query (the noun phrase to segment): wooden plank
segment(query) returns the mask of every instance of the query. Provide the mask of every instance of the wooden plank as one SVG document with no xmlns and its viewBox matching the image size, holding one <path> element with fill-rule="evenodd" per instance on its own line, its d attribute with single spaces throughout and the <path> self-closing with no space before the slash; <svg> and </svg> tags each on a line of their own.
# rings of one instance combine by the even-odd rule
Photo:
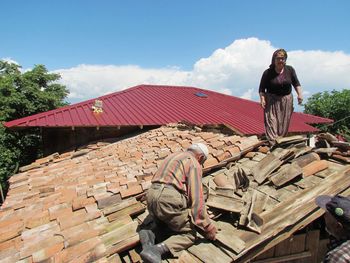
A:
<svg viewBox="0 0 350 263">
<path fill-rule="evenodd" d="M 130 216 L 144 212 L 146 208 L 142 203 L 138 202 L 134 204 L 123 209 L 113 213 L 107 216 L 107 217 L 110 223 L 111 222 L 120 218 L 121 217 L 128 215 Z"/>
<path fill-rule="evenodd" d="M 304 189 L 312 188 L 313 187 L 317 185 L 323 181 L 324 179 L 312 175 L 299 181 L 294 183 L 296 185 Z"/>
<path fill-rule="evenodd" d="M 275 248 L 275 255 L 273 256 L 278 257 L 285 256 L 290 254 L 291 246 L 291 244 L 290 239 L 286 239 L 276 245 Z"/>
<path fill-rule="evenodd" d="M 302 252 L 288 255 L 284 256 L 275 257 L 267 259 L 266 259 L 254 261 L 251 262 L 258 263 L 271 263 L 288 262 L 295 262 L 294 260 L 298 259 L 302 259 L 306 258 L 309 260 L 311 253 L 308 251 L 304 251 L 306 252 Z"/>
<path fill-rule="evenodd" d="M 342 192 L 350 186 L 350 166 L 346 166 L 344 170 L 334 175 L 329 177 L 321 184 L 313 188 L 301 191 L 301 192 L 291 196 L 291 198 L 277 205 L 273 210 L 262 213 L 261 215 L 264 219 L 265 224 L 262 233 L 259 235 L 245 231 L 244 233 L 237 231 L 237 234 L 246 242 L 246 246 L 245 250 L 241 252 L 238 258 L 243 260 L 252 257 L 251 255 L 258 252 L 257 246 L 267 240 L 272 239 L 277 240 L 276 236 L 281 235 L 288 226 L 290 230 L 295 225 L 301 226 L 301 223 L 311 222 L 310 219 L 314 219 L 314 216 L 320 216 L 324 211 L 318 212 L 320 210 L 316 205 L 314 200 L 317 196 L 322 194 L 333 195 Z M 289 236 L 294 232 L 288 231 L 286 235 Z M 246 257 L 242 256 L 250 252 Z M 274 243 L 270 241 L 269 243 Z"/>
<path fill-rule="evenodd" d="M 200 263 L 201 261 L 199 259 L 192 255 L 190 253 L 185 250 L 184 250 L 179 257 L 177 261 L 177 263 Z"/>
<path fill-rule="evenodd" d="M 274 256 L 275 246 L 272 247 L 263 253 L 259 255 L 255 258 L 252 260 L 256 261 L 262 259 L 266 259 L 275 257 Z"/>
<path fill-rule="evenodd" d="M 319 242 L 318 253 L 317 258 L 317 262 L 323 262 L 327 252 L 328 252 L 328 245 L 330 241 L 328 240 L 330 239 L 321 239 Z"/>
<path fill-rule="evenodd" d="M 255 246 L 254 249 L 243 255 L 237 256 L 235 262 L 245 262 L 256 256 L 257 256 L 269 250 L 274 248 L 275 245 L 289 237 L 296 231 L 302 229 L 318 218 L 324 214 L 324 210 L 318 208 L 315 212 L 310 213 L 303 218 L 303 219 L 293 226 L 291 228 L 285 229 L 277 236 L 271 240 L 272 239 L 267 239 L 262 243 Z M 350 188 L 345 188 L 344 192 L 343 190 L 338 193 L 345 196 L 350 195 Z M 239 236 L 244 237 L 244 233 L 240 234 L 235 233 Z M 317 261 L 320 262 L 322 261 Z"/>
<path fill-rule="evenodd" d="M 305 250 L 306 234 L 297 234 L 299 235 L 295 235 L 290 238 L 291 240 L 291 245 L 290 252 L 291 254 L 304 252 Z M 296 260 L 292 263 L 301 263 L 301 260 Z M 311 252 L 310 255 L 311 257 Z"/>
<path fill-rule="evenodd" d="M 227 211 L 232 212 L 238 213 L 243 209 L 244 205 L 243 201 L 240 201 L 240 200 L 227 197 L 223 196 L 213 195 L 209 195 L 209 197 L 206 203 L 207 206 L 212 207 L 223 210 Z"/>
<path fill-rule="evenodd" d="M 307 262 L 310 263 L 317 263 L 318 251 L 320 235 L 320 231 L 318 230 L 313 230 L 306 233 L 306 250 L 310 251 L 311 253 L 311 258 L 309 258 Z M 306 261 L 304 262 L 306 263 Z"/>
<path fill-rule="evenodd" d="M 201 242 L 198 244 L 196 244 L 187 249 L 192 254 L 198 258 L 203 262 L 204 262 L 227 263 L 232 262 L 232 258 L 227 255 L 221 250 L 219 248 L 208 242 Z"/>
<path fill-rule="evenodd" d="M 122 200 L 122 201 L 112 206 L 107 207 L 102 210 L 103 214 L 106 216 L 113 213 L 121 210 L 127 207 L 137 203 L 137 200 L 133 197 L 131 198 Z"/>
<path fill-rule="evenodd" d="M 223 244 L 227 247 L 231 249 L 238 254 L 239 253 L 245 248 L 245 242 L 237 236 L 233 235 L 234 232 L 236 228 L 231 224 L 225 222 L 219 221 L 216 225 L 219 230 L 216 236 L 217 241 L 218 241 Z"/>
<path fill-rule="evenodd" d="M 295 164 L 297 163 L 294 163 L 290 164 L 286 164 L 281 167 L 277 172 L 272 174 L 270 178 L 274 185 L 279 186 L 281 186 L 288 182 L 292 180 L 296 177 L 300 175 L 302 175 L 302 170 L 299 165 Z"/>
<path fill-rule="evenodd" d="M 282 202 L 289 199 L 290 197 L 294 195 L 295 194 L 291 192 L 284 188 L 281 188 L 277 190 L 277 193 L 276 198 L 281 202 Z"/>
<path fill-rule="evenodd" d="M 131 257 L 131 262 L 134 263 L 142 262 L 142 260 L 140 256 L 135 250 L 136 249 L 133 249 L 129 251 L 130 259 Z"/>
<path fill-rule="evenodd" d="M 101 237 L 102 242 L 107 246 L 110 246 L 118 243 L 138 233 L 136 231 L 138 224 L 138 223 L 134 221 L 114 230 L 103 235 Z"/>
<path fill-rule="evenodd" d="M 322 178 L 326 178 L 326 177 L 338 172 L 338 171 L 334 169 L 329 167 L 329 168 L 319 172 L 315 174 L 317 176 Z"/>
<path fill-rule="evenodd" d="M 131 248 L 134 248 L 139 242 L 139 236 L 136 232 L 136 234 L 117 243 L 112 245 L 107 245 L 106 248 L 106 253 L 108 256 L 116 253 L 120 253 L 125 251 Z"/>
</svg>

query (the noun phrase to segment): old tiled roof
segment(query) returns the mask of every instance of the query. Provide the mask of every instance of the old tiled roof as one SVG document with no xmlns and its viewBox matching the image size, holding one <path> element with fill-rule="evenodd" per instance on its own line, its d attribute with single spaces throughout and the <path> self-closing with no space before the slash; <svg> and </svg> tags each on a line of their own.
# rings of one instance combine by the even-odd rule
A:
<svg viewBox="0 0 350 263">
<path fill-rule="evenodd" d="M 263 113 L 259 103 L 211 91 L 193 87 L 173 86 L 141 85 L 97 98 L 102 102 L 102 110 L 93 111 L 95 99 L 89 100 L 50 111 L 15 120 L 4 123 L 7 128 L 30 127 L 87 127 L 104 126 L 163 125 L 174 122 L 185 121 L 198 125 L 209 124 L 221 124 L 228 125 L 241 135 L 264 134 Z M 293 114 L 289 131 L 305 133 L 318 131 L 308 124 L 333 122 L 332 120 L 301 113 Z"/>
<path fill-rule="evenodd" d="M 260 185 L 252 181 L 247 192 L 239 192 L 243 196 L 253 190 L 258 192 L 258 204 L 249 206 L 246 216 L 253 219 L 252 212 L 259 214 L 264 222 L 264 229 L 258 229 L 259 234 L 250 230 L 258 228 L 251 224 L 250 229 L 239 228 L 234 224 L 220 219 L 221 209 L 235 210 L 237 205 L 232 200 L 227 204 L 229 189 L 215 187 L 214 182 L 219 186 L 218 177 L 226 176 L 238 165 L 246 171 L 254 169 L 267 155 L 268 148 L 255 136 L 243 137 L 226 133 L 227 129 L 208 127 L 191 127 L 181 124 L 172 124 L 111 143 L 95 143 L 76 151 L 48 156 L 20 169 L 19 173 L 10 178 L 10 188 L 5 201 L 0 210 L 0 262 L 37 262 L 47 260 L 58 262 L 120 262 L 120 256 L 127 251 L 133 262 L 137 262 L 139 255 L 135 250 L 139 240 L 136 229 L 148 213 L 142 200 L 145 190 L 149 188 L 152 175 L 157 169 L 161 161 L 170 153 L 186 149 L 193 142 L 204 142 L 209 146 L 210 156 L 204 166 L 207 174 L 204 181 L 210 187 L 208 203 L 210 215 L 213 219 L 220 218 L 216 222 L 220 231 L 218 238 L 219 243 L 200 242 L 185 251 L 183 262 L 198 262 L 199 259 L 206 262 L 212 262 L 216 258 L 220 258 L 221 262 L 251 258 L 257 251 L 289 236 L 285 229 L 297 230 L 322 214 L 316 207 L 312 199 L 319 194 L 330 194 L 339 193 L 350 187 L 350 175 L 342 173 L 344 166 L 336 163 L 330 164 L 324 160 L 315 162 L 330 167 L 314 176 L 311 171 L 307 178 L 302 178 L 284 187 L 272 187 L 266 183 Z M 271 161 L 261 168 L 262 172 L 270 164 L 276 163 L 276 156 L 290 159 L 289 152 L 280 149 Z M 281 182 L 281 177 L 272 175 L 273 181 Z M 305 150 L 299 146 L 293 150 L 300 153 Z M 216 195 L 212 195 L 212 189 L 216 189 Z M 243 203 L 235 195 L 239 205 Z M 231 245 L 235 250 L 227 250 Z"/>
<path fill-rule="evenodd" d="M 169 153 L 185 149 L 192 143 L 204 141 L 208 144 L 211 154 L 206 162 L 205 167 L 216 166 L 219 161 L 251 146 L 258 142 L 257 137 L 245 138 L 234 135 L 228 136 L 221 133 L 210 131 L 182 130 L 170 125 L 134 137 L 110 144 L 98 143 L 78 151 L 61 154 L 55 154 L 48 156 L 20 169 L 20 173 L 10 177 L 10 188 L 6 199 L 0 210 L 0 258 L 12 262 L 23 259 L 36 262 L 50 258 L 54 258 L 60 262 L 67 262 L 74 259 L 84 261 L 90 259 L 96 259 L 110 256 L 138 242 L 138 236 L 135 231 L 138 223 L 129 217 L 145 210 L 145 206 L 134 198 L 139 195 L 150 186 L 150 181 L 159 164 Z"/>
</svg>

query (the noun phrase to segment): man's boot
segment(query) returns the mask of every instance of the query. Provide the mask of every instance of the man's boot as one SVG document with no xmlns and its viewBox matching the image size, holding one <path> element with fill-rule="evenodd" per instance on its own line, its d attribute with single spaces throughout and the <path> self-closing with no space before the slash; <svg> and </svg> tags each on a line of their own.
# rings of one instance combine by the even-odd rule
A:
<svg viewBox="0 0 350 263">
<path fill-rule="evenodd" d="M 143 250 L 148 247 L 153 246 L 155 243 L 155 234 L 150 230 L 142 229 L 139 233 L 140 240 L 142 247 Z"/>
<path fill-rule="evenodd" d="M 169 250 L 167 246 L 163 243 L 159 243 L 159 244 L 148 247 L 145 248 L 140 254 L 140 255 L 142 259 L 145 263 L 160 263 L 162 255 L 163 255 L 169 252 Z"/>
</svg>

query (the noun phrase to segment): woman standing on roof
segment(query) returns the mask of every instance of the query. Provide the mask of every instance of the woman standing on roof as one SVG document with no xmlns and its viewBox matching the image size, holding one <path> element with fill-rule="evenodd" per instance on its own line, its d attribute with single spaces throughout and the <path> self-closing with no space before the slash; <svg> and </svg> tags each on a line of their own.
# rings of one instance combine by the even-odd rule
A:
<svg viewBox="0 0 350 263">
<path fill-rule="evenodd" d="M 296 92 L 299 105 L 303 102 L 302 93 L 302 89 L 293 66 L 286 65 L 287 53 L 284 49 L 278 49 L 273 54 L 271 64 L 268 69 L 264 71 L 261 79 L 259 88 L 260 102 L 261 105 L 264 110 L 264 120 L 266 137 L 274 146 L 276 138 L 285 136 L 288 132 L 289 125 L 293 109 L 292 85 Z"/>
</svg>

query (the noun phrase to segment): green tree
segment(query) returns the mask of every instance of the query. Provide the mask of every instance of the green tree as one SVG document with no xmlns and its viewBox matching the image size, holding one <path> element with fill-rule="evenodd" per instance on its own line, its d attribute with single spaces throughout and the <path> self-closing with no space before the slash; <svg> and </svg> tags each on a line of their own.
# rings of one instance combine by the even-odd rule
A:
<svg viewBox="0 0 350 263">
<path fill-rule="evenodd" d="M 345 89 L 341 91 L 334 90 L 330 92 L 326 91 L 327 92 L 317 93 L 311 96 L 306 103 L 304 112 L 310 114 L 317 115 L 323 117 L 329 118 L 334 120 L 334 123 L 330 125 L 320 125 L 319 128 L 324 131 L 330 131 L 328 132 L 339 134 L 343 136 L 349 141 L 350 139 L 350 89 Z"/>
<path fill-rule="evenodd" d="M 6 192 L 8 178 L 15 172 L 18 167 L 30 163 L 41 156 L 41 135 L 39 129 L 35 128 L 19 130 L 12 130 L 6 129 L 3 125 L 4 122 L 28 116 L 34 114 L 54 109 L 63 106 L 67 104 L 64 100 L 69 93 L 66 87 L 57 83 L 60 77 L 59 74 L 49 73 L 44 65 L 37 65 L 31 70 L 22 73 L 19 65 L 0 60 L 0 182 L 3 188 Z"/>
</svg>

